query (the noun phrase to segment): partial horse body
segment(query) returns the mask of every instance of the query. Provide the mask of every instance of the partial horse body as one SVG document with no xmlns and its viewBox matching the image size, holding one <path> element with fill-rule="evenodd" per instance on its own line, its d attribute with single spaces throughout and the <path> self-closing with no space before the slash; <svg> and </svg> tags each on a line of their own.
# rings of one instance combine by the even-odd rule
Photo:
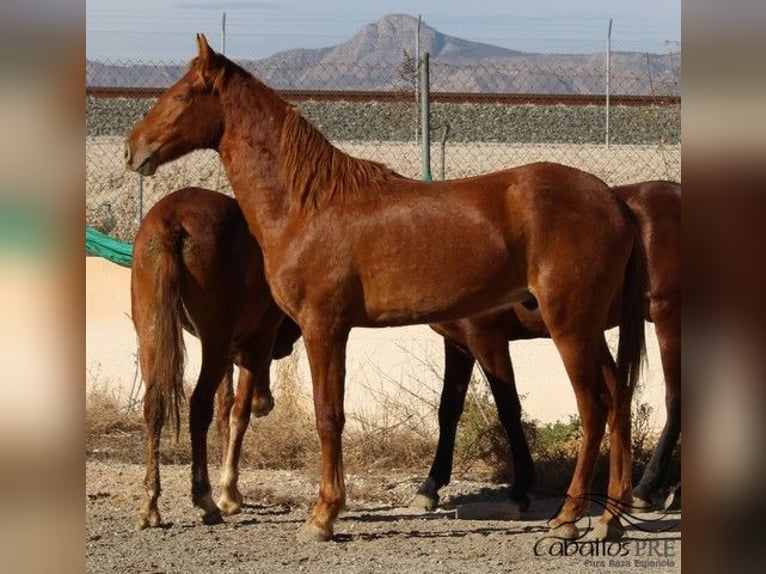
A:
<svg viewBox="0 0 766 574">
<path fill-rule="evenodd" d="M 135 237 L 131 281 L 132 316 L 138 339 L 140 366 L 145 385 L 144 414 L 147 427 L 147 463 L 144 500 L 139 513 L 139 528 L 154 527 L 162 524 L 157 502 L 160 495 L 159 456 L 160 434 L 167 415 L 171 414 L 177 430 L 179 423 L 179 405 L 183 392 L 184 352 L 183 327 L 200 339 L 202 351 L 201 371 L 190 400 L 190 426 L 192 449 L 192 498 L 202 510 L 205 523 L 221 522 L 221 511 L 230 515 L 241 510 L 242 497 L 237 487 L 239 459 L 243 437 L 252 411 L 257 417 L 267 414 L 273 406 L 269 376 L 273 348 L 276 359 L 289 353 L 294 339 L 274 344 L 284 315 L 274 302 L 264 276 L 261 251 L 249 233 L 235 200 L 218 193 L 199 188 L 186 188 L 171 193 L 156 203 L 144 218 Z M 212 499 L 207 467 L 207 431 L 213 416 L 215 394 L 218 398 L 218 426 L 222 439 L 224 456 L 221 480 L 222 493 L 217 506 Z M 240 367 L 236 401 L 232 393 L 232 361 Z"/>
<path fill-rule="evenodd" d="M 151 176 L 159 166 L 197 148 L 217 149 L 247 223 L 262 249 L 269 285 L 278 304 L 301 328 L 311 369 L 316 420 L 321 449 L 321 479 L 318 499 L 300 535 L 303 539 L 328 540 L 345 499 L 341 436 L 345 420 L 343 407 L 346 342 L 353 326 L 388 326 L 452 321 L 499 310 L 534 296 L 574 388 L 583 428 L 583 444 L 565 503 L 550 525 L 559 536 L 578 537 L 577 520 L 585 514 L 598 449 L 608 421 L 610 437 L 609 505 L 594 528 L 598 538 L 614 538 L 623 535 L 618 512 L 632 501 L 630 434 L 630 401 L 644 351 L 642 254 L 636 227 L 626 206 L 595 176 L 559 164 L 539 163 L 461 180 L 426 182 L 408 179 L 377 163 L 351 157 L 331 145 L 300 113 L 247 71 L 211 49 L 202 35 L 198 35 L 198 54 L 183 77 L 168 89 L 126 138 L 127 167 Z M 620 302 L 620 339 L 616 366 L 603 336 L 614 301 Z"/>
<path fill-rule="evenodd" d="M 551 337 L 539 309 L 529 309 L 529 305 L 515 304 L 509 309 L 447 323 L 431 324 L 432 328 L 444 337 L 445 351 L 444 383 L 439 408 L 439 436 L 435 456 L 427 477 L 411 503 L 414 507 L 432 509 L 439 503 L 439 489 L 450 483 L 456 432 L 474 364 L 478 361 L 488 380 L 497 408 L 499 418 L 509 437 L 513 459 L 514 478 L 509 495 L 524 510 L 529 504 L 528 490 L 535 476 L 533 463 L 521 424 L 521 408 L 508 349 L 508 341 Z M 634 507 L 649 508 L 651 496 L 657 493 L 668 473 L 670 459 L 681 429 L 681 185 L 667 181 L 650 181 L 613 188 L 614 193 L 629 206 L 637 220 L 647 265 L 648 288 L 645 319 L 654 323 L 666 387 L 666 423 L 651 458 L 639 483 L 634 489 Z M 614 328 L 619 322 L 615 313 L 607 325 Z"/>
</svg>

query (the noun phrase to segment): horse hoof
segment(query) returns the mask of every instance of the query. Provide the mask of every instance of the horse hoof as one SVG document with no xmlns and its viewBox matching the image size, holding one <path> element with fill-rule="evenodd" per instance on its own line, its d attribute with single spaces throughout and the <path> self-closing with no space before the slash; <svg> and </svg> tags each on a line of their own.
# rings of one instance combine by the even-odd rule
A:
<svg viewBox="0 0 766 574">
<path fill-rule="evenodd" d="M 325 542 L 331 540 L 332 536 L 332 531 L 328 528 L 321 528 L 307 521 L 299 530 L 297 534 L 298 540 L 302 542 Z"/>
<path fill-rule="evenodd" d="M 275 404 L 273 399 L 269 398 L 262 401 L 253 401 L 252 410 L 252 415 L 257 418 L 265 417 L 267 415 L 273 410 Z"/>
<path fill-rule="evenodd" d="M 639 512 L 643 512 L 651 510 L 653 504 L 649 500 L 636 496 L 634 496 L 632 500 L 632 509 Z"/>
<path fill-rule="evenodd" d="M 516 504 L 520 512 L 522 513 L 526 512 L 529 508 L 531 504 L 531 499 L 526 495 L 513 495 L 513 493 L 510 497 L 512 502 Z"/>
<path fill-rule="evenodd" d="M 418 493 L 414 497 L 409 504 L 410 508 L 423 510 L 430 511 L 434 510 L 438 504 L 438 497 L 430 497 L 426 495 Z"/>
<path fill-rule="evenodd" d="M 568 540 L 574 540 L 579 538 L 580 534 L 578 529 L 574 523 L 568 522 L 550 528 L 550 535 L 554 537 L 563 539 Z"/>
<path fill-rule="evenodd" d="M 161 519 L 158 513 L 154 513 L 140 516 L 137 523 L 137 529 L 142 530 L 148 528 L 156 528 L 161 526 Z"/>
<path fill-rule="evenodd" d="M 203 524 L 208 525 L 215 525 L 223 523 L 223 517 L 219 509 L 217 507 L 215 510 L 211 510 L 204 513 L 202 517 Z"/>
<path fill-rule="evenodd" d="M 241 503 L 235 500 L 220 498 L 217 504 L 219 509 L 223 515 L 229 516 L 241 513 L 242 509 Z"/>
<path fill-rule="evenodd" d="M 625 530 L 618 520 L 615 519 L 607 522 L 598 521 L 593 528 L 592 537 L 597 540 L 612 541 L 618 541 L 624 536 Z"/>
<path fill-rule="evenodd" d="M 674 510 L 679 510 L 681 507 L 681 496 L 680 489 L 675 489 L 670 491 L 663 504 L 663 509 L 667 511 Z"/>
</svg>

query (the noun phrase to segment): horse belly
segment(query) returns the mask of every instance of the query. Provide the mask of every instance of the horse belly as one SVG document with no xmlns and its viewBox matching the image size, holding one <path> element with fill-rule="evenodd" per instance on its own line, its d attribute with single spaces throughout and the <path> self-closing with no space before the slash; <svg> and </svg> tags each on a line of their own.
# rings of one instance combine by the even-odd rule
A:
<svg viewBox="0 0 766 574">
<path fill-rule="evenodd" d="M 432 322 L 456 319 L 502 308 L 522 299 L 528 292 L 525 268 L 517 263 L 502 238 L 493 240 L 485 229 L 479 241 L 470 241 L 470 234 L 455 235 L 453 240 L 442 237 L 429 244 L 400 242 L 378 245 L 372 254 L 376 262 L 364 266 L 367 272 L 362 276 L 362 288 L 364 299 L 364 313 L 371 324 L 399 324 Z"/>
</svg>

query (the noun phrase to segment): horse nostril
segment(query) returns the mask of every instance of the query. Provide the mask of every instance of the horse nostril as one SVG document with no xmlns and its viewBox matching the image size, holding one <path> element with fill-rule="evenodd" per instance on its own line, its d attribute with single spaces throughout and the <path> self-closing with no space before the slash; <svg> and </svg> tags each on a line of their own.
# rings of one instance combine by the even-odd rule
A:
<svg viewBox="0 0 766 574">
<path fill-rule="evenodd" d="M 126 163 L 129 163 L 131 159 L 131 153 L 129 144 L 126 141 L 124 148 L 124 158 Z"/>
</svg>

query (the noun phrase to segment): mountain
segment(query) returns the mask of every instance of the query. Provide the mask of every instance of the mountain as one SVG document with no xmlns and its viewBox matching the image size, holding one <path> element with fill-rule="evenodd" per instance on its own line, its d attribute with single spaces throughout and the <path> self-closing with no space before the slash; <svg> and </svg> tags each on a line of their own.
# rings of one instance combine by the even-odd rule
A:
<svg viewBox="0 0 766 574">
<path fill-rule="evenodd" d="M 422 23 L 420 34 L 420 51 L 430 53 L 431 91 L 458 92 L 536 93 L 567 94 L 601 94 L 605 88 L 605 53 L 583 54 L 543 54 L 527 53 L 462 39 L 444 34 Z M 417 18 L 403 14 L 391 14 L 365 26 L 349 40 L 335 46 L 318 49 L 298 49 L 283 51 L 264 59 L 238 62 L 276 89 L 376 90 L 410 90 L 415 83 L 410 73 L 414 55 Z M 645 95 L 650 94 L 678 94 L 680 90 L 681 54 L 650 54 L 634 52 L 616 52 L 611 55 L 611 89 L 613 94 Z M 87 86 L 124 87 L 166 87 L 182 74 L 185 66 L 119 65 L 90 61 L 85 63 Z"/>
<path fill-rule="evenodd" d="M 404 50 L 414 55 L 417 24 L 417 18 L 403 14 L 392 14 L 382 18 L 375 23 L 365 25 L 357 34 L 347 41 L 330 48 L 315 50 L 292 50 L 278 53 L 261 61 L 266 67 L 284 65 L 293 65 L 310 61 L 326 64 L 365 65 L 400 64 Z M 500 59 L 522 55 L 524 53 L 485 44 L 467 41 L 443 34 L 421 22 L 420 41 L 420 52 L 428 51 L 433 59 L 443 59 L 454 63 L 463 62 L 471 62 Z"/>
</svg>

